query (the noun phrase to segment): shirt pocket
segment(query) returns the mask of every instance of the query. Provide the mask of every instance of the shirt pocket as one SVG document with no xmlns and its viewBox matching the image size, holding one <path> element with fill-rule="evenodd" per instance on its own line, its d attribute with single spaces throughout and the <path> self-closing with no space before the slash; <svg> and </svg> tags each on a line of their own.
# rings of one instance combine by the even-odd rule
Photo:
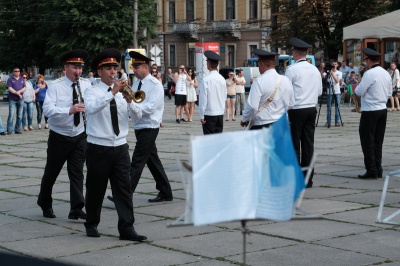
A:
<svg viewBox="0 0 400 266">
<path fill-rule="evenodd" d="M 63 96 L 59 96 L 57 100 L 57 106 L 60 107 L 68 107 L 72 106 L 72 99 L 69 97 Z"/>
</svg>

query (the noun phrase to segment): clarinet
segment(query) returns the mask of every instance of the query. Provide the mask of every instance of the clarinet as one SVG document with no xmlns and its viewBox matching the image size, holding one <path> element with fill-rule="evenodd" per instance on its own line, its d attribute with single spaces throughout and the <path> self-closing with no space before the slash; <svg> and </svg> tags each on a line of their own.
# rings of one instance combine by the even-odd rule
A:
<svg viewBox="0 0 400 266">
<path fill-rule="evenodd" d="M 79 77 L 80 76 L 76 76 L 76 82 L 77 86 L 76 86 L 77 88 L 78 100 L 79 103 L 84 103 L 84 101 L 81 90 L 80 86 Z M 86 112 L 82 112 L 82 115 L 85 129 L 86 131 Z"/>
</svg>

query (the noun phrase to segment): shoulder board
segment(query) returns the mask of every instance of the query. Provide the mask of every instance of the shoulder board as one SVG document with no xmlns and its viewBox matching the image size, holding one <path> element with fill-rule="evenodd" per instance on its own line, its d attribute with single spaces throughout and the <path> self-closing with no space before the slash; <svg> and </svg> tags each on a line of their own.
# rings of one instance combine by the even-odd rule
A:
<svg viewBox="0 0 400 266">
<path fill-rule="evenodd" d="M 63 80 L 61 76 L 60 78 L 53 80 L 52 83 L 56 83 L 62 81 Z"/>
<path fill-rule="evenodd" d="M 82 82 L 86 82 L 90 83 L 90 81 L 88 79 L 84 78 L 79 78 L 79 81 Z"/>
<path fill-rule="evenodd" d="M 154 83 L 158 83 L 159 82 L 157 78 L 153 77 L 152 76 L 151 81 Z"/>
</svg>

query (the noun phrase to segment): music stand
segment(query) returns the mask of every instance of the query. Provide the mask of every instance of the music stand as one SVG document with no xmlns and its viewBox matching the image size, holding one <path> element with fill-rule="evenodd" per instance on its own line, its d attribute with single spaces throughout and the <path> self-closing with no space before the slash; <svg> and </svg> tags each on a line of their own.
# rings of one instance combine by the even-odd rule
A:
<svg viewBox="0 0 400 266">
<path fill-rule="evenodd" d="M 292 220 L 303 220 L 316 219 L 320 219 L 323 217 L 321 215 L 317 215 L 300 208 L 305 192 L 304 188 L 296 201 L 293 206 L 293 215 Z M 177 159 L 178 169 L 179 167 L 181 179 L 184 186 L 184 190 L 187 196 L 187 201 L 190 199 L 193 200 L 190 196 L 190 187 L 192 183 L 191 179 L 191 175 L 192 169 L 190 165 Z M 243 238 L 243 261 L 242 265 L 246 266 L 247 242 L 247 235 L 250 235 L 250 231 L 247 227 L 247 221 L 269 221 L 266 219 L 252 219 L 250 220 L 244 219 L 240 220 L 241 226 L 241 230 Z M 191 220 L 191 217 L 186 217 L 192 214 L 190 210 L 191 207 L 186 206 L 185 212 L 174 221 L 167 225 L 167 227 L 194 226 Z M 316 154 L 315 152 L 308 167 L 303 167 L 302 170 L 307 170 L 305 178 L 305 185 L 307 184 L 313 170 L 316 159 Z M 187 205 L 192 206 L 191 202 L 186 202 Z"/>
<path fill-rule="evenodd" d="M 377 220 L 376 223 L 388 224 L 393 225 L 400 225 L 400 223 L 392 221 L 393 218 L 400 214 L 400 210 L 398 210 L 394 212 L 390 215 L 383 219 L 382 218 L 382 214 L 384 206 L 385 199 L 390 177 L 400 177 L 400 169 L 398 170 L 392 171 L 388 173 L 387 173 L 384 184 L 380 203 L 377 216 Z"/>
</svg>

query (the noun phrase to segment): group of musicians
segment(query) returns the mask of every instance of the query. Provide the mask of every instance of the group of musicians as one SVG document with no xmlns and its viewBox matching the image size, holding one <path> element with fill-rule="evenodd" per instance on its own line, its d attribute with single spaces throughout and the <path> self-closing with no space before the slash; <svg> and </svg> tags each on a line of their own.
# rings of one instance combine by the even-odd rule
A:
<svg viewBox="0 0 400 266">
<path fill-rule="evenodd" d="M 100 77 L 101 81 L 93 87 L 88 80 L 80 78 L 83 66 L 89 55 L 86 51 L 78 49 L 66 53 L 62 58 L 66 75 L 50 84 L 44 104 L 44 114 L 48 117 L 51 129 L 49 134 L 46 165 L 37 202 L 43 212 L 44 217 L 55 218 L 52 203 L 52 189 L 65 161 L 70 181 L 70 211 L 68 219 L 84 219 L 87 237 L 101 237 L 98 228 L 102 205 L 109 179 L 113 197 L 109 197 L 115 204 L 118 215 L 118 228 L 121 240 L 140 241 L 146 240 L 147 236 L 139 235 L 133 227 L 134 219 L 132 197 L 146 163 L 156 182 L 157 197 L 148 202 L 173 201 L 173 196 L 169 181 L 157 153 L 156 141 L 164 109 L 164 93 L 162 84 L 150 74 L 150 58 L 136 52 L 129 52 L 137 81 L 132 86 L 133 91 L 143 91 L 146 96 L 140 103 L 122 92 L 127 87 L 127 80 L 123 79 L 116 80 L 118 68 L 121 60 L 121 53 L 115 49 L 105 49 L 96 56 L 91 67 Z M 262 75 L 252 85 L 240 125 L 245 126 L 252 120 L 252 130 L 268 127 L 287 113 L 289 118 L 293 143 L 300 166 L 306 166 L 310 164 L 314 151 L 314 137 L 318 98 L 322 93 L 322 83 L 321 76 L 317 68 L 306 61 L 307 50 L 312 46 L 297 38 L 291 38 L 289 42 L 295 64 L 286 70 L 285 76 L 279 75 L 275 69 L 275 59 L 278 54 L 258 49 L 253 51 L 259 58 L 258 66 Z M 362 114 L 360 122 L 360 138 L 367 172 L 359 178 L 376 178 L 382 176 L 381 160 L 383 139 L 386 125 L 386 101 L 391 96 L 389 74 L 379 66 L 380 54 L 366 47 L 363 51 L 367 65 L 371 70 L 367 71 L 354 92 L 362 98 Z M 210 74 L 204 78 L 200 85 L 199 113 L 204 134 L 222 133 L 223 128 L 223 118 L 226 95 L 225 81 L 217 71 L 220 56 L 214 52 L 206 51 L 207 64 Z M 131 160 L 126 138 L 129 130 L 129 116 L 133 121 L 137 141 Z M 83 169 L 85 161 L 87 166 L 86 197 L 83 196 Z M 312 187 L 313 181 L 311 174 L 307 187 Z M 87 214 L 82 210 L 85 206 Z"/>
</svg>

